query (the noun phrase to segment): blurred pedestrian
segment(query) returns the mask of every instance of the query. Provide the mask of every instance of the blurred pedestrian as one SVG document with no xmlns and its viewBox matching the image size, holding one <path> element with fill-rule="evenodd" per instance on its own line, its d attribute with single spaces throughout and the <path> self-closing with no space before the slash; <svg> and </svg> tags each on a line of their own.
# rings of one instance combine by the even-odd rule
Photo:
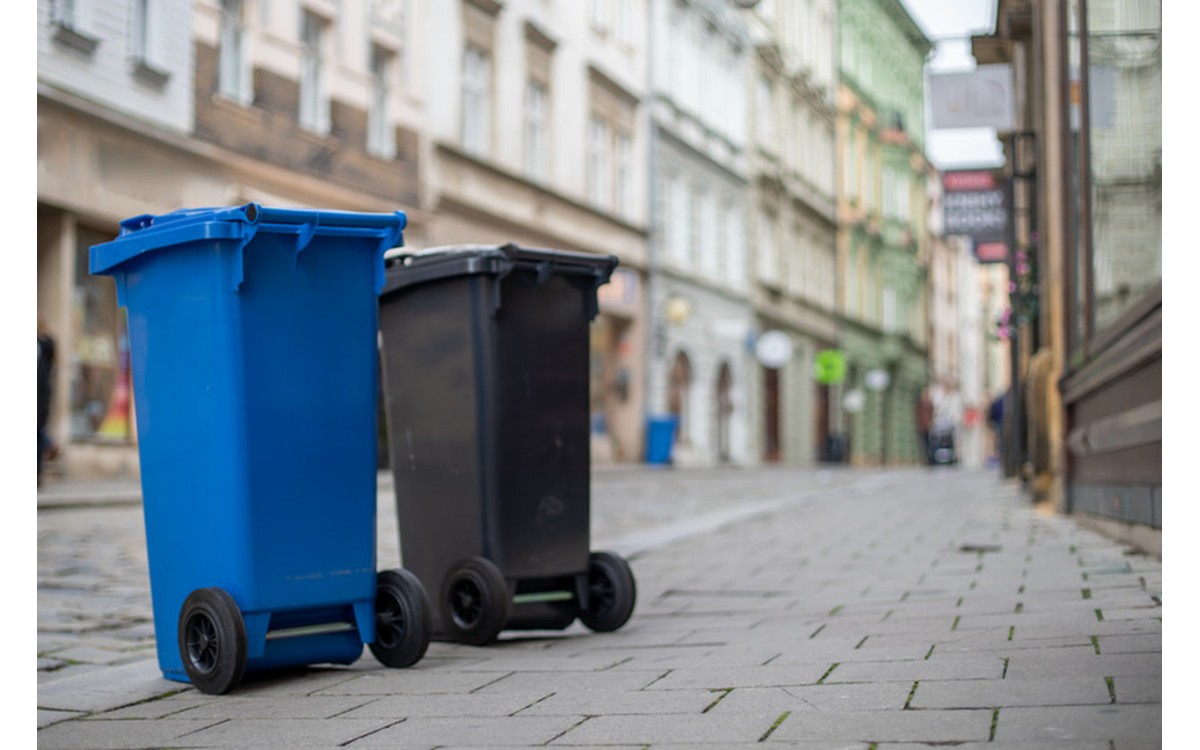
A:
<svg viewBox="0 0 1200 750">
<path fill-rule="evenodd" d="M 39 311 L 37 321 L 38 356 L 37 371 L 38 463 L 38 486 L 41 486 L 44 462 L 55 458 L 58 452 L 57 447 L 48 430 L 49 415 L 55 377 L 56 359 L 56 344 L 46 325 L 42 315 Z"/>
<path fill-rule="evenodd" d="M 1003 422 L 1006 393 L 1001 393 L 990 404 L 988 415 L 988 423 L 993 433 L 995 450 L 994 455 L 997 463 L 1002 465 L 1003 449 Z"/>
<path fill-rule="evenodd" d="M 928 388 L 922 388 L 916 406 L 915 420 L 923 456 L 923 462 L 929 466 L 933 463 L 931 451 L 930 437 L 934 415 L 934 409 Z"/>
</svg>

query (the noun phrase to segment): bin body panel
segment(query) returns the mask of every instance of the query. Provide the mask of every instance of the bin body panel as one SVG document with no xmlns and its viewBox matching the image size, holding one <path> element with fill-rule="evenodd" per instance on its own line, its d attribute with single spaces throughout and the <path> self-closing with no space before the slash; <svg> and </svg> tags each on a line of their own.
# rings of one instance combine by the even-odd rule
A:
<svg viewBox="0 0 1200 750">
<path fill-rule="evenodd" d="M 589 320 L 583 315 L 582 296 L 586 293 L 565 276 L 553 276 L 540 283 L 532 271 L 517 269 L 504 278 L 501 285 L 502 298 L 495 323 L 495 351 L 489 354 L 495 364 L 497 429 L 496 466 L 502 521 L 497 525 L 493 560 L 513 578 L 534 578 L 586 572 L 588 566 L 590 526 Z"/>
<path fill-rule="evenodd" d="M 388 430 L 403 565 L 421 579 L 432 595 L 434 623 L 441 623 L 439 591 L 448 573 L 463 559 L 480 555 L 495 562 L 515 592 L 530 581 L 534 590 L 549 582 L 571 589 L 582 585 L 588 571 L 590 534 L 589 325 L 598 285 L 607 279 L 616 258 L 594 257 L 575 267 L 541 268 L 491 249 L 473 257 L 449 255 L 443 267 L 432 259 L 389 268 L 380 304 Z M 514 608 L 511 626 L 534 628 L 564 621 L 560 606 L 530 617 L 523 606 Z"/>
<path fill-rule="evenodd" d="M 132 256 L 100 271 L 114 276 L 127 313 L 147 547 L 159 666 L 167 678 L 188 681 L 177 645 L 178 616 L 185 599 L 195 588 L 220 587 L 234 597 L 247 629 L 247 671 L 318 662 L 352 663 L 374 636 L 373 621 L 362 622 L 375 597 L 376 403 L 377 284 L 388 232 L 377 227 L 297 229 L 287 222 L 258 225 L 248 242 L 235 235 L 171 244 L 176 232 L 162 230 L 162 247 Z M 338 623 L 354 625 L 348 631 L 275 639 L 269 630 Z M 121 250 L 122 238 L 92 250 L 93 269 L 108 250 Z M 140 249 L 157 238 L 137 231 L 132 236 Z"/>
<path fill-rule="evenodd" d="M 394 478 L 402 566 L 416 575 L 430 592 L 434 623 L 439 623 L 437 585 L 462 556 L 490 553 L 481 497 L 488 491 L 482 471 L 492 462 L 481 454 L 491 447 L 478 439 L 483 421 L 476 338 L 481 292 L 476 288 L 487 282 L 479 277 L 462 277 L 431 282 L 423 294 L 396 294 L 380 305 L 380 324 L 384 334 L 381 352 L 391 465 Z"/>
</svg>

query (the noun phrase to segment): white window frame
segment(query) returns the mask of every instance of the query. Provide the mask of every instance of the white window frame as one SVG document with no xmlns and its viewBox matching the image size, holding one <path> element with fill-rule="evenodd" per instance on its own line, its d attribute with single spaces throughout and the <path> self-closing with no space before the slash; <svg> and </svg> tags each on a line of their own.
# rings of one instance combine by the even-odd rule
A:
<svg viewBox="0 0 1200 750">
<path fill-rule="evenodd" d="M 524 107 L 524 168 L 527 177 L 536 182 L 545 182 L 549 174 L 549 155 L 550 141 L 548 136 L 549 112 L 549 91 L 545 84 L 529 76 L 526 80 Z"/>
<path fill-rule="evenodd" d="M 154 4 L 149 0 L 131 0 L 130 7 L 130 24 L 129 57 L 134 62 L 146 63 L 150 61 L 151 55 L 151 8 Z"/>
<path fill-rule="evenodd" d="M 588 120 L 587 147 L 587 198 L 589 203 L 597 208 L 612 211 L 613 192 L 611 185 L 612 163 L 611 155 L 612 129 L 608 122 L 593 114 Z"/>
<path fill-rule="evenodd" d="M 615 134 L 614 149 L 614 210 L 620 216 L 628 218 L 632 215 L 634 203 L 633 196 L 634 181 L 633 176 L 634 165 L 632 136 L 626 132 L 618 130 Z"/>
<path fill-rule="evenodd" d="M 322 134 L 328 133 L 331 125 L 330 110 L 326 81 L 325 47 L 328 40 L 330 21 L 308 10 L 301 10 L 300 39 L 302 49 L 301 62 L 299 120 L 301 127 Z"/>
<path fill-rule="evenodd" d="M 396 154 L 395 132 L 391 121 L 391 102 L 396 65 L 398 56 L 395 51 L 377 44 L 370 44 L 371 95 L 367 128 L 367 147 L 368 153 L 385 160 L 393 159 Z"/>
<path fill-rule="evenodd" d="M 218 55 L 217 94 L 240 104 L 246 105 L 251 101 L 253 96 L 247 61 L 246 0 L 220 0 Z"/>
<path fill-rule="evenodd" d="M 489 157 L 491 152 L 491 56 L 487 51 L 473 44 L 466 44 L 463 57 L 462 116 L 462 146 L 465 151 L 478 157 Z"/>
</svg>

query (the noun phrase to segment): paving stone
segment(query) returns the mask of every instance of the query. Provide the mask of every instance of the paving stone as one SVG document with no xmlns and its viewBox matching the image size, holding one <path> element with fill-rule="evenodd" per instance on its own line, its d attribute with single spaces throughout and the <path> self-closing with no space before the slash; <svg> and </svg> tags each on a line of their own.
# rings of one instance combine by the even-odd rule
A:
<svg viewBox="0 0 1200 750">
<path fill-rule="evenodd" d="M 896 681 L 909 682 L 926 680 L 973 679 L 1000 679 L 1004 673 L 1004 663 L 1002 659 L 989 656 L 963 655 L 957 654 L 938 656 L 935 648 L 934 657 L 927 659 L 880 662 L 851 662 L 839 664 L 825 679 L 825 683 Z"/>
<path fill-rule="evenodd" d="M 1163 680 L 1162 675 L 1148 676 L 1140 676 L 1126 675 L 1113 678 L 1116 702 L 1120 704 L 1133 703 L 1156 703 L 1161 704 Z"/>
<path fill-rule="evenodd" d="M 362 718 L 385 719 L 453 717 L 498 717 L 514 715 L 534 705 L 551 695 L 550 691 L 523 692 L 492 691 L 458 695 L 453 694 L 384 696 L 374 697 L 368 702 L 339 715 L 339 718 Z"/>
<path fill-rule="evenodd" d="M 683 690 L 601 691 L 595 690 L 576 691 L 566 690 L 558 692 L 521 710 L 519 715 L 569 715 L 584 716 L 638 714 L 662 715 L 681 714 L 699 715 L 723 696 L 722 692 L 701 689 Z"/>
<path fill-rule="evenodd" d="M 513 746 L 528 747 L 544 745 L 565 733 L 581 721 L 584 717 L 556 717 L 512 716 L 514 717 L 498 717 L 415 718 L 392 724 L 381 730 L 355 741 L 353 747 L 376 748 L 408 748 L 412 747 L 454 745 L 465 747 L 494 747 Z"/>
<path fill-rule="evenodd" d="M 1035 679 L 1050 678 L 1066 673 L 1076 676 L 1092 675 L 1101 677 L 1132 676 L 1160 676 L 1162 672 L 1162 654 L 1099 654 L 1089 653 L 1081 649 L 1047 650 L 1031 653 L 1026 652 L 1014 653 L 1009 662 L 1007 676 L 1014 679 Z"/>
<path fill-rule="evenodd" d="M 196 747 L 200 745 L 195 739 L 193 733 L 219 723 L 212 720 L 195 720 L 164 719 L 157 721 L 126 721 L 80 720 L 61 722 L 39 730 L 37 734 L 37 747 L 41 750 L 124 750 L 128 748 L 149 748 Z"/>
<path fill-rule="evenodd" d="M 552 742 L 550 746 L 565 746 L 609 743 L 651 745 L 659 743 L 675 743 L 702 742 L 723 747 L 738 742 L 755 742 L 769 730 L 774 720 L 764 718 L 703 714 L 655 716 L 638 715 L 598 716 L 589 718 Z"/>
<path fill-rule="evenodd" d="M 1012 742 L 1068 740 L 1107 740 L 1157 743 L 1161 747 L 1162 735 L 1162 709 L 1160 705 L 1149 706 L 1137 705 L 1111 705 L 1102 707 L 1029 708 L 1001 709 L 997 724 L 996 741 Z"/>
<path fill-rule="evenodd" d="M 37 709 L 37 725 L 38 729 L 63 721 L 82 717 L 87 714 L 79 712 L 58 711 Z"/>
<path fill-rule="evenodd" d="M 757 687 L 814 684 L 827 670 L 829 665 L 811 664 L 795 664 L 781 666 L 769 665 L 750 668 L 717 668 L 695 667 L 674 670 L 649 687 L 653 690 L 674 690 L 688 688 L 722 689 L 732 687 Z"/>
<path fill-rule="evenodd" d="M 776 718 L 785 711 L 898 710 L 902 710 L 912 687 L 912 683 L 890 682 L 867 684 L 824 684 L 820 685 L 762 688 L 737 688 L 732 690 L 708 711 L 715 715 L 761 715 Z"/>
<path fill-rule="evenodd" d="M 771 734 L 767 741 L 778 742 L 829 740 L 841 742 L 851 740 L 869 743 L 883 743 L 891 741 L 917 741 L 925 743 L 945 743 L 988 740 L 992 722 L 992 711 L 954 710 L 903 711 L 799 711 L 791 713 Z"/>
<path fill-rule="evenodd" d="M 1073 677 L 1052 679 L 926 680 L 920 682 L 909 705 L 913 709 L 993 708 L 1014 706 L 1103 705 L 1110 703 L 1110 696 L 1105 680 L 1093 677 Z"/>
<path fill-rule="evenodd" d="M 490 684 L 504 679 L 507 675 L 499 673 L 477 673 L 433 670 L 418 663 L 415 667 L 401 670 L 384 670 L 358 673 L 320 690 L 322 695 L 370 695 L 466 693 L 481 689 Z"/>
<path fill-rule="evenodd" d="M 144 660 L 125 665 L 107 667 L 103 669 L 44 683 L 38 684 L 38 707 L 44 709 L 89 712 L 103 711 L 178 692 L 182 690 L 191 690 L 189 686 L 163 679 L 155 661 Z"/>
<path fill-rule="evenodd" d="M 1161 634 L 1143 634 L 1141 635 L 1123 635 L 1101 636 L 1097 640 L 1101 654 L 1131 653 L 1162 653 L 1162 639 Z"/>
<path fill-rule="evenodd" d="M 250 748 L 261 747 L 336 747 L 371 736 L 386 729 L 392 723 L 384 720 L 243 718 L 234 718 L 211 723 L 208 727 L 176 738 L 171 743 L 164 743 L 164 747 Z M 159 722 L 138 722 L 151 725 Z"/>
<path fill-rule="evenodd" d="M 481 688 L 474 694 L 505 693 L 526 694 L 538 692 L 542 695 L 562 690 L 579 691 L 595 690 L 604 691 L 622 691 L 641 690 L 658 681 L 666 674 L 667 670 L 626 671 L 610 670 L 603 672 L 594 672 L 581 675 L 522 672 L 512 673 Z"/>
</svg>

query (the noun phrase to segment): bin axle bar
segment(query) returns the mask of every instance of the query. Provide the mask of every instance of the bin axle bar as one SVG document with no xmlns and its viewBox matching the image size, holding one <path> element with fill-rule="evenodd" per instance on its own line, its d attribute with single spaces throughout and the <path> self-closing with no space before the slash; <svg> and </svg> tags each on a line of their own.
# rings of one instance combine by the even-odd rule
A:
<svg viewBox="0 0 1200 750">
<path fill-rule="evenodd" d="M 576 598 L 574 593 L 569 591 L 550 591 L 546 592 L 542 592 L 519 594 L 513 596 L 512 603 L 516 605 L 531 603 L 566 601 L 574 600 Z"/>
<path fill-rule="evenodd" d="M 269 631 L 266 636 L 266 640 L 284 639 L 341 632 L 358 629 L 353 623 L 341 622 L 286 628 Z"/>
</svg>

